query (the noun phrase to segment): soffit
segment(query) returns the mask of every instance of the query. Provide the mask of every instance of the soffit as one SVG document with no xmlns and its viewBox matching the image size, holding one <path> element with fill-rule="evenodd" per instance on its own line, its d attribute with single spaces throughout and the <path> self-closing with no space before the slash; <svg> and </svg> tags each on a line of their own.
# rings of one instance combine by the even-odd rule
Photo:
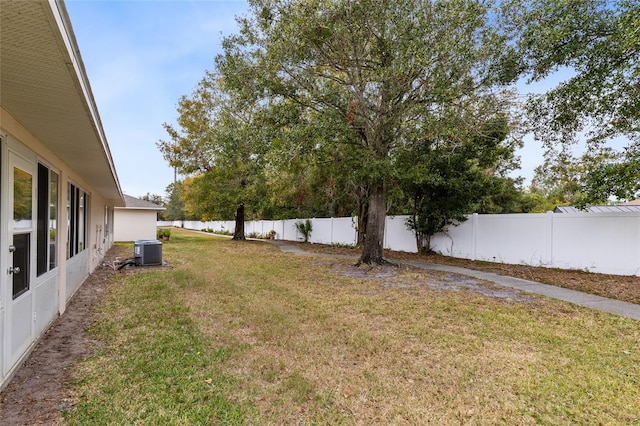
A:
<svg viewBox="0 0 640 426">
<path fill-rule="evenodd" d="M 5 109 L 42 143 L 64 161 L 101 195 L 119 205 L 123 205 L 122 194 L 113 162 L 68 17 L 63 2 L 31 1 L 0 1 L 0 102 Z"/>
</svg>

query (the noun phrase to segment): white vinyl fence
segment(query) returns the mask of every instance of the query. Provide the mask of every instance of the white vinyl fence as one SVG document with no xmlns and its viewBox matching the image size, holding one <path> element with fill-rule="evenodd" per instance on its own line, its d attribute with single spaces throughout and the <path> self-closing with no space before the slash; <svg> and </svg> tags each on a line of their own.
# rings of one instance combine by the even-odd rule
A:
<svg viewBox="0 0 640 426">
<path fill-rule="evenodd" d="M 433 236 L 431 241 L 433 250 L 442 254 L 459 258 L 514 264 L 574 269 L 618 275 L 640 275 L 640 213 L 555 213 L 549 212 L 540 214 L 470 215 L 468 220 L 456 226 L 449 227 L 447 232 Z M 309 219 L 313 226 L 309 241 L 313 243 L 332 244 L 356 244 L 356 218 L 333 218 Z M 389 216 L 386 220 L 384 247 L 391 250 L 411 252 L 417 252 L 415 236 L 406 226 L 407 216 Z M 295 223 L 303 219 L 273 221 L 248 221 L 245 225 L 245 233 L 263 235 L 275 230 L 275 238 L 281 240 L 300 241 L 304 238 L 296 231 Z M 158 226 L 174 226 L 197 230 L 234 231 L 234 221 L 214 221 L 208 222 L 186 221 L 158 222 Z"/>
</svg>

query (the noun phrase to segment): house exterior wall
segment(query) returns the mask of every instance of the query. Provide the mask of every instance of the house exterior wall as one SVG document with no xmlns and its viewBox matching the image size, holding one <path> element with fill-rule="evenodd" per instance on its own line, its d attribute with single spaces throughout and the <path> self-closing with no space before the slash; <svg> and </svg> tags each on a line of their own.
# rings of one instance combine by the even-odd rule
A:
<svg viewBox="0 0 640 426">
<path fill-rule="evenodd" d="M 148 240 L 156 240 L 157 211 L 153 210 L 122 208 L 116 208 L 114 217 L 115 235 L 115 241 L 131 241 L 147 239 Z"/>
<path fill-rule="evenodd" d="M 48 327 L 66 308 L 68 301 L 86 278 L 99 265 L 104 253 L 113 245 L 113 234 L 105 238 L 103 233 L 105 211 L 113 211 L 112 203 L 103 198 L 77 173 L 18 122 L 7 110 L 0 109 L 0 137 L 2 141 L 0 148 L 0 211 L 0 286 L 0 339 L 2 346 L 0 353 L 0 388 L 4 385 L 31 348 Z M 25 164 L 29 165 L 31 171 L 36 172 L 40 163 L 58 175 L 57 222 L 57 240 L 54 248 L 57 265 L 39 276 L 35 273 L 35 266 L 30 267 L 30 283 L 28 292 L 13 300 L 11 292 L 13 276 L 5 272 L 11 267 L 11 259 L 8 248 L 13 244 L 11 202 L 9 198 L 13 191 L 9 186 L 10 173 L 13 173 L 9 158 L 18 158 Z M 89 202 L 85 209 L 87 215 L 86 238 L 82 251 L 67 260 L 68 230 L 68 186 L 69 182 L 88 194 Z M 35 231 L 32 231 L 30 253 L 31 266 L 37 262 Z M 33 206 L 37 205 L 38 198 L 37 183 L 37 173 L 33 174 Z"/>
</svg>

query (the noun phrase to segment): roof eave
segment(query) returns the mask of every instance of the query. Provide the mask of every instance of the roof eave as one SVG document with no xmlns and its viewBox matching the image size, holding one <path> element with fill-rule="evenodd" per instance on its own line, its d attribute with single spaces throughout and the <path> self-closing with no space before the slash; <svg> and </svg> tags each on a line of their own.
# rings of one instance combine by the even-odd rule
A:
<svg viewBox="0 0 640 426">
<path fill-rule="evenodd" d="M 63 161 L 101 196 L 116 206 L 124 206 L 123 195 L 115 167 L 65 5 L 62 0 L 42 0 L 26 2 L 0 2 L 0 27 L 2 43 L 0 62 L 0 75 L 2 86 L 2 107 L 7 111 L 41 143 Z"/>
</svg>

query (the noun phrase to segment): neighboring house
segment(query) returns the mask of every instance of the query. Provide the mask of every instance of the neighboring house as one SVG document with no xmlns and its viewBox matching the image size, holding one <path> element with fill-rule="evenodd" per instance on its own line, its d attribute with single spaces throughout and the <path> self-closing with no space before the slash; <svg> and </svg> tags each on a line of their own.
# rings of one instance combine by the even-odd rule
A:
<svg viewBox="0 0 640 426">
<path fill-rule="evenodd" d="M 616 205 L 591 206 L 583 210 L 577 208 L 572 206 L 558 206 L 552 211 L 555 213 L 640 213 L 640 204 L 636 204 L 626 203 L 628 204 Z"/>
<path fill-rule="evenodd" d="M 101 261 L 105 253 L 113 244 L 113 216 L 115 207 L 123 206 L 124 202 L 114 165 L 68 15 L 62 0 L 33 0 L 29 1 L 0 1 L 0 387 L 4 386 L 43 333 L 65 309 L 70 298 Z"/>
<path fill-rule="evenodd" d="M 115 234 L 114 232 L 115 241 L 128 241 L 156 239 L 157 217 L 158 212 L 166 209 L 156 204 L 124 194 L 125 207 L 116 207 L 114 216 Z"/>
</svg>

